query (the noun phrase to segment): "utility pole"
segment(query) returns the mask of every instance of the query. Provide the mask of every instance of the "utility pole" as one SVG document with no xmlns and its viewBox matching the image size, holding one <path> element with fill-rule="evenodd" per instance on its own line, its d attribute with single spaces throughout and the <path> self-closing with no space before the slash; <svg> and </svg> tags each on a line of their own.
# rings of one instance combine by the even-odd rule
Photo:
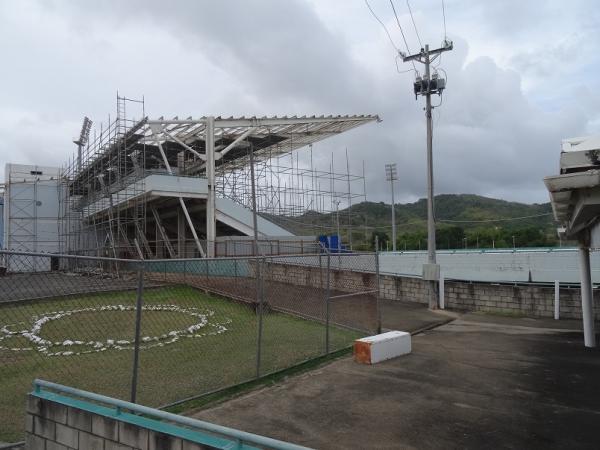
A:
<svg viewBox="0 0 600 450">
<path fill-rule="evenodd" d="M 452 41 L 444 40 L 443 46 L 437 49 L 430 50 L 429 45 L 425 45 L 419 53 L 411 55 L 402 55 L 404 62 L 415 61 L 422 63 L 425 67 L 424 77 L 417 76 L 414 85 L 415 97 L 422 94 L 426 99 L 425 111 L 427 126 L 427 182 L 428 192 L 427 205 L 428 227 L 428 263 L 423 265 L 423 279 L 431 282 L 429 288 L 429 307 L 437 310 L 438 304 L 436 284 L 439 279 L 440 268 L 436 261 L 436 251 L 434 205 L 433 168 L 432 143 L 432 113 L 431 94 L 436 93 L 441 96 L 445 85 L 445 79 L 438 77 L 437 71 L 431 76 L 430 69 L 430 64 L 444 52 L 452 50 L 453 46 Z"/>
<path fill-rule="evenodd" d="M 390 181 L 391 189 L 391 203 L 392 225 L 392 251 L 396 252 L 396 235 L 395 212 L 394 185 L 394 181 L 397 180 L 397 174 L 396 163 L 391 163 L 389 164 L 385 164 L 386 176 L 386 180 Z"/>
</svg>

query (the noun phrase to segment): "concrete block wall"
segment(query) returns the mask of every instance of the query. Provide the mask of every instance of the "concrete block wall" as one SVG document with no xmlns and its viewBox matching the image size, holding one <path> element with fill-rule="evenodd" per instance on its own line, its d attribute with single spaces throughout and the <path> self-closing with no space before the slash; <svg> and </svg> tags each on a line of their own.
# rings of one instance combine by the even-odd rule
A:
<svg viewBox="0 0 600 450">
<path fill-rule="evenodd" d="M 492 283 L 445 280 L 444 289 L 445 304 L 447 308 L 465 311 L 478 311 L 529 316 L 534 317 L 554 317 L 554 287 L 537 285 L 513 285 Z M 384 275 L 380 277 L 381 297 L 392 300 L 402 300 L 421 303 L 427 303 L 426 297 L 427 287 L 425 282 L 419 278 Z M 560 291 L 560 317 L 564 318 L 581 319 L 581 301 L 579 288 L 563 287 Z M 600 321 L 600 291 L 594 291 L 595 313 L 596 319 Z"/>
<path fill-rule="evenodd" d="M 554 287 L 530 284 L 514 285 L 493 283 L 447 280 L 445 284 L 445 304 L 447 308 L 465 311 L 478 311 L 539 317 L 554 317 Z M 380 276 L 380 297 L 384 299 L 426 303 L 427 284 L 420 278 L 385 274 Z M 315 267 L 287 264 L 275 263 L 267 265 L 267 279 L 274 281 L 304 286 L 325 287 L 326 279 L 326 270 Z M 336 291 L 353 292 L 375 289 L 375 273 L 341 270 L 332 270 L 330 275 L 331 289 Z M 580 288 L 565 288 L 560 288 L 560 318 L 581 319 Z M 594 290 L 595 318 L 600 321 L 600 290 Z"/>
<path fill-rule="evenodd" d="M 323 268 L 290 264 L 272 263 L 266 263 L 265 276 L 267 280 L 303 286 L 319 287 L 326 288 L 327 279 L 326 266 L 322 267 Z M 376 277 L 374 273 L 334 269 L 330 269 L 330 286 L 331 290 L 343 292 L 361 292 L 375 289 L 376 283 Z M 325 258 L 322 264 L 326 264 Z"/>
<path fill-rule="evenodd" d="M 454 281 L 445 282 L 445 296 L 446 304 L 450 308 L 473 311 L 495 312 L 536 317 L 554 317 L 554 286 L 526 285 L 503 285 L 488 283 L 473 283 Z M 561 288 L 559 293 L 560 299 L 560 317 L 566 319 L 582 319 L 580 288 Z M 600 292 L 594 290 L 595 318 L 600 321 Z"/>
<path fill-rule="evenodd" d="M 59 403 L 37 397 L 30 394 L 27 399 L 25 450 L 197 450 L 214 448 L 195 443 L 173 436 L 126 423 L 118 420 L 98 415 Z"/>
</svg>

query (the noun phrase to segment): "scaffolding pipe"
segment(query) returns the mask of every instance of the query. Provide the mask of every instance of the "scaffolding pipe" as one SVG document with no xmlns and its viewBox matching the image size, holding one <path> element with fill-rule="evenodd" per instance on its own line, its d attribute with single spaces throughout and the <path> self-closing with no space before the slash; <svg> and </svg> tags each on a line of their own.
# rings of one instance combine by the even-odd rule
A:
<svg viewBox="0 0 600 450">
<path fill-rule="evenodd" d="M 254 130 L 254 128 L 250 128 L 245 132 L 237 138 L 234 141 L 221 151 L 219 153 L 217 156 L 217 159 L 220 159 L 231 150 L 235 147 L 243 140 L 247 138 Z"/>
<path fill-rule="evenodd" d="M 206 254 L 202 247 L 191 218 L 189 214 L 188 210 L 182 197 L 180 196 L 178 199 L 187 221 L 192 233 L 195 242 L 198 250 L 201 256 L 205 258 Z M 171 176 L 173 173 L 163 148 L 160 142 L 156 138 L 156 142 L 164 162 L 166 169 Z M 208 204 L 207 206 L 207 212 L 208 210 Z M 209 192 L 210 194 L 210 187 Z"/>
<path fill-rule="evenodd" d="M 206 170 L 208 185 L 206 228 L 207 242 L 207 251 L 206 253 L 208 257 L 215 257 L 216 221 L 215 172 L 215 142 L 214 138 L 215 128 L 215 118 L 211 116 L 206 118 L 205 140 L 207 160 L 206 163 Z"/>
<path fill-rule="evenodd" d="M 206 257 L 207 255 L 202 247 L 194 226 L 191 218 L 189 214 L 188 210 L 182 197 L 179 197 L 179 201 L 187 221 L 192 233 L 196 245 L 199 252 L 202 257 Z"/>
<path fill-rule="evenodd" d="M 170 137 L 176 142 L 180 144 L 183 147 L 201 159 L 205 161 L 207 159 L 206 155 L 203 155 L 198 152 L 173 135 L 163 128 L 163 133 Z"/>
</svg>

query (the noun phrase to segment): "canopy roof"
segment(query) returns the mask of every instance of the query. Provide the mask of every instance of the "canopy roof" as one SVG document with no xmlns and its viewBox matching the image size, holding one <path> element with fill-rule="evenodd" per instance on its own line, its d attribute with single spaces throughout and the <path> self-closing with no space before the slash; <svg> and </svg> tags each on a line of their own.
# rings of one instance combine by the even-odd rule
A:
<svg viewBox="0 0 600 450">
<path fill-rule="evenodd" d="M 261 117 L 214 118 L 214 135 L 217 167 L 226 164 L 227 170 L 234 170 L 247 164 L 247 149 L 248 143 L 252 144 L 256 159 L 265 159 L 289 152 L 367 123 L 380 120 L 377 115 L 347 115 L 343 116 Z M 123 150 L 128 157 L 124 160 L 141 159 L 135 157 L 142 149 L 145 156 L 143 160 L 144 170 L 160 169 L 163 160 L 158 144 L 162 145 L 170 164 L 176 165 L 178 153 L 186 149 L 201 160 L 206 160 L 206 141 L 207 117 L 196 119 L 165 119 L 161 117 L 153 120 L 146 118 L 134 124 L 118 137 L 102 144 L 90 151 L 94 156 L 85 161 L 78 175 L 85 177 L 87 169 L 98 173 L 98 165 L 108 167 L 119 153 L 123 160 Z"/>
<path fill-rule="evenodd" d="M 562 150 L 560 158 L 560 175 L 546 176 L 544 182 L 549 192 L 555 219 L 560 225 L 558 232 L 568 238 L 575 237 L 579 232 L 588 227 L 596 221 L 600 215 L 600 137 L 596 136 L 572 138 L 563 141 Z"/>
</svg>

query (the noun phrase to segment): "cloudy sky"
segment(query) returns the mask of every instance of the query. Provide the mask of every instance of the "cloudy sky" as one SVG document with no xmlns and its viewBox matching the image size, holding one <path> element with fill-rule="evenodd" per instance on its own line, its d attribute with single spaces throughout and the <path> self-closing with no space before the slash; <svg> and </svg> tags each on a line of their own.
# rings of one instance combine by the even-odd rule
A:
<svg viewBox="0 0 600 450">
<path fill-rule="evenodd" d="M 12 162 L 59 166 L 74 149 L 72 139 L 78 135 L 84 114 L 99 124 L 115 113 L 116 91 L 131 97 L 145 96 L 147 112 L 151 117 L 221 115 L 379 114 L 383 120 L 314 146 L 324 162 L 347 147 L 353 168 L 359 168 L 365 159 L 369 200 L 388 200 L 383 174 L 385 162 L 397 162 L 399 175 L 397 200 L 412 201 L 425 195 L 425 124 L 422 99 L 416 101 L 412 93 L 413 72 L 397 73 L 395 51 L 380 24 L 373 17 L 362 0 L 112 1 L 0 1 L 0 52 L 3 59 L 0 88 L 0 163 Z M 454 41 L 454 51 L 445 53 L 440 65 L 449 77 L 442 105 L 434 111 L 434 146 L 436 193 L 472 193 L 532 203 L 548 201 L 541 178 L 557 172 L 561 138 L 600 133 L 600 11 L 595 0 L 580 1 L 446 0 L 447 36 Z M 441 0 L 412 0 L 411 5 L 421 42 L 439 46 L 444 36 Z M 405 48 L 388 0 L 370 0 L 371 6 L 389 30 L 398 48 Z M 406 1 L 394 1 L 411 52 L 420 48 Z M 412 67 L 399 62 L 400 71 Z"/>
</svg>

